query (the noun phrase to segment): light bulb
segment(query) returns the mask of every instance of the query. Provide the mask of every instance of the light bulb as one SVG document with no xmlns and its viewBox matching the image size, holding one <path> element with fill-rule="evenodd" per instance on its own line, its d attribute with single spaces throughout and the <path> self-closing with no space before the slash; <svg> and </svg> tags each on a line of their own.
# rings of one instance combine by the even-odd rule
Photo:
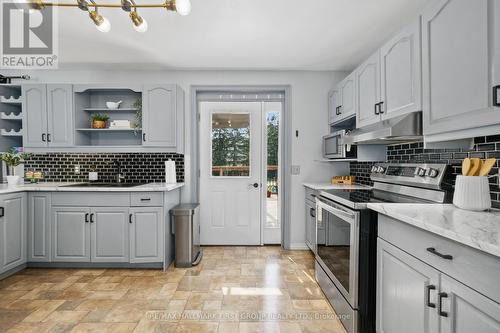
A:
<svg viewBox="0 0 500 333">
<path fill-rule="evenodd" d="M 111 25 L 108 19 L 104 17 L 102 17 L 102 22 L 98 25 L 96 25 L 96 27 L 99 31 L 104 32 L 109 32 L 111 28 Z"/>
<path fill-rule="evenodd" d="M 175 0 L 175 4 L 176 10 L 180 15 L 185 16 L 190 14 L 191 10 L 191 4 L 190 0 Z"/>
<path fill-rule="evenodd" d="M 142 23 L 141 23 L 138 25 L 133 24 L 134 29 L 138 32 L 142 32 L 140 33 L 146 32 L 148 28 L 148 24 L 146 20 L 143 17 L 142 19 Z"/>
</svg>

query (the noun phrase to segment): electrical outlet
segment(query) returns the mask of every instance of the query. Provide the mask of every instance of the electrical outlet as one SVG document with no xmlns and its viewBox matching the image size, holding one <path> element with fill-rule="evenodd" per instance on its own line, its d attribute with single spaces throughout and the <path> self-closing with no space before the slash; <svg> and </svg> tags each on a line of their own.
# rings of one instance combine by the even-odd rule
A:
<svg viewBox="0 0 500 333">
<path fill-rule="evenodd" d="M 79 175 L 80 173 L 80 165 L 74 165 L 74 174 Z"/>
<path fill-rule="evenodd" d="M 294 175 L 300 175 L 300 166 L 298 165 L 292 165 L 291 168 L 291 174 Z"/>
</svg>

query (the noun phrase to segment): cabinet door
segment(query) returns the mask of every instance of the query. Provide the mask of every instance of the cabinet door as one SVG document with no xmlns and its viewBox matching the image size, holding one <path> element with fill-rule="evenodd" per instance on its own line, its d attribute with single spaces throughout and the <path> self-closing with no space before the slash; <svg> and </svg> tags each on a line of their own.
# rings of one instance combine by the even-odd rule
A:
<svg viewBox="0 0 500 333">
<path fill-rule="evenodd" d="M 48 126 L 47 141 L 49 146 L 54 147 L 63 147 L 72 146 L 73 142 L 73 131 L 74 127 L 73 122 L 73 94 L 72 85 L 66 84 L 49 84 L 47 87 L 47 122 Z"/>
<path fill-rule="evenodd" d="M 339 114 L 338 119 L 344 119 L 354 115 L 356 111 L 355 106 L 355 78 L 354 74 L 351 74 L 346 78 L 339 84 L 340 98 L 341 107 L 339 109 Z"/>
<path fill-rule="evenodd" d="M 46 91 L 46 85 L 40 84 L 28 84 L 23 86 L 22 91 L 22 95 L 24 99 L 23 104 L 23 112 L 24 116 L 23 123 L 23 143 L 24 147 L 47 147 L 47 114 Z"/>
<path fill-rule="evenodd" d="M 410 113 L 422 110 L 421 95 L 421 77 L 422 73 L 421 60 L 421 23 L 419 19 L 399 33 L 381 48 L 381 102 L 383 102 L 381 110 L 385 119 Z"/>
<path fill-rule="evenodd" d="M 28 201 L 28 261 L 33 262 L 50 262 L 50 241 L 51 193 L 38 193 L 34 192 L 29 194 Z"/>
<path fill-rule="evenodd" d="M 27 236 L 26 227 L 26 194 L 22 193 L 13 195 L 7 195 L 1 198 L 0 199 L 0 207 L 4 208 L 0 210 L 0 243 L 1 247 L 0 256 L 0 272 L 4 272 L 26 262 L 26 240 Z"/>
<path fill-rule="evenodd" d="M 377 108 L 376 109 L 376 104 L 380 102 L 380 54 L 378 51 L 364 62 L 355 72 L 357 85 L 356 97 L 357 99 L 357 127 L 363 127 L 380 121 L 381 117 Z"/>
<path fill-rule="evenodd" d="M 91 223 L 91 262 L 129 262 L 129 220 L 128 209 L 124 208 L 96 208 L 91 213 L 90 219 Z"/>
<path fill-rule="evenodd" d="M 468 333 L 472 332 L 491 333 L 500 333 L 500 304 L 497 303 L 480 294 L 446 275 L 442 274 L 441 277 L 442 312 L 444 312 L 440 317 L 440 323 L 441 333 Z"/>
<path fill-rule="evenodd" d="M 89 221 L 90 209 L 81 207 L 53 207 L 52 212 L 52 260 L 63 262 L 90 262 L 90 223 Z"/>
<path fill-rule="evenodd" d="M 132 214 L 132 222 L 130 225 L 130 263 L 153 262 L 163 262 L 163 230 L 164 224 L 163 209 L 161 208 L 150 207 L 146 208 L 130 208 L 130 214 Z"/>
<path fill-rule="evenodd" d="M 338 113 L 339 99 L 339 93 L 337 90 L 333 90 L 329 92 L 328 101 L 328 124 L 332 124 L 338 121 L 338 117 L 340 116 L 336 113 Z"/>
<path fill-rule="evenodd" d="M 305 223 L 306 239 L 306 243 L 310 250 L 314 252 L 312 236 L 312 231 L 311 227 L 313 215 L 315 215 L 315 208 L 310 204 L 306 202 L 305 209 Z"/>
<path fill-rule="evenodd" d="M 177 123 L 176 96 L 176 87 L 171 85 L 149 85 L 144 86 L 143 97 L 143 146 L 176 147 Z"/>
<path fill-rule="evenodd" d="M 424 134 L 433 134 L 451 131 L 475 128 L 500 123 L 500 113 L 497 108 L 492 107 L 493 102 L 492 93 L 492 76 L 491 65 L 497 55 L 489 50 L 494 48 L 490 41 L 498 40 L 498 33 L 494 31 L 493 17 L 497 16 L 500 6 L 493 0 L 439 0 L 425 10 L 422 16 L 423 53 L 422 57 L 423 67 L 423 98 Z M 490 9 L 496 11 L 490 13 Z"/>
<path fill-rule="evenodd" d="M 493 103 L 497 113 L 500 112 L 500 61 L 500 34 L 496 32 L 500 31 L 500 4 L 498 1 L 494 1 L 491 5 L 491 10 L 494 20 L 494 25 L 493 29 L 496 33 L 490 36 L 490 45 L 494 55 L 493 57 Z M 494 98 L 496 96 L 496 101 Z"/>
<path fill-rule="evenodd" d="M 431 267 L 379 238 L 377 244 L 377 296 L 376 325 L 378 333 L 437 333 L 439 320 L 436 309 L 437 295 L 439 288 L 439 273 Z"/>
</svg>

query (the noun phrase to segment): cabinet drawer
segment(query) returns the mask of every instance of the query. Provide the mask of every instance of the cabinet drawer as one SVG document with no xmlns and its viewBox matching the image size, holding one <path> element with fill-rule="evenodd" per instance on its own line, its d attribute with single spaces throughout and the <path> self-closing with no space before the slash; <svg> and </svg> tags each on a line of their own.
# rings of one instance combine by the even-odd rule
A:
<svg viewBox="0 0 500 333">
<path fill-rule="evenodd" d="M 162 193 L 158 192 L 138 192 L 134 193 L 131 193 L 131 206 L 162 206 L 163 204 L 163 197 Z"/>
<path fill-rule="evenodd" d="M 83 206 L 88 207 L 126 207 L 130 206 L 130 193 L 125 193 L 111 192 L 107 193 L 99 192 L 73 192 L 71 193 L 66 192 L 62 193 L 53 193 L 52 198 L 52 205 L 57 206 L 68 206 L 79 207 Z"/>
<path fill-rule="evenodd" d="M 500 303 L 500 285 L 498 281 L 500 277 L 500 258 L 495 257 L 475 249 L 444 238 L 400 221 L 391 218 L 384 215 L 379 214 L 378 233 L 379 237 L 396 246 L 408 253 L 475 290 Z M 433 248 L 440 253 L 453 256 L 451 260 L 444 259 L 428 251 L 427 248 Z"/>
</svg>

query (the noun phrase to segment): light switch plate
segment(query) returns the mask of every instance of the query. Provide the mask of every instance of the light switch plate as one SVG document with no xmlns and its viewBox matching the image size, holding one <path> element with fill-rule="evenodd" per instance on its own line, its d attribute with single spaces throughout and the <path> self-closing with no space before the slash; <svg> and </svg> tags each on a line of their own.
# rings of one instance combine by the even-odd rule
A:
<svg viewBox="0 0 500 333">
<path fill-rule="evenodd" d="M 291 174 L 294 175 L 300 175 L 300 166 L 298 165 L 292 165 L 291 168 Z"/>
<path fill-rule="evenodd" d="M 89 181 L 97 181 L 98 179 L 98 173 L 96 172 L 89 172 Z"/>
</svg>

